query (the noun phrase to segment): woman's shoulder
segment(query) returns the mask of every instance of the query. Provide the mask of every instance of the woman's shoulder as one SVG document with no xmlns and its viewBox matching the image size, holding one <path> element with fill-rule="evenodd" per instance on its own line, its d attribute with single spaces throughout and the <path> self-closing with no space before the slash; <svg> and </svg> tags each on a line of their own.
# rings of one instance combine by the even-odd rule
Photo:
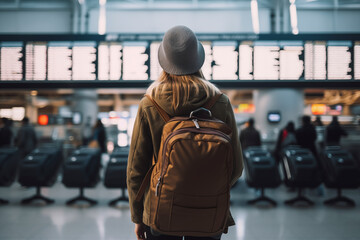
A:
<svg viewBox="0 0 360 240">
<path fill-rule="evenodd" d="M 140 101 L 139 108 L 145 109 L 150 107 L 154 105 L 153 104 L 147 95 L 144 95 Z"/>
<path fill-rule="evenodd" d="M 225 93 L 221 93 L 221 95 L 219 99 L 218 98 L 218 102 L 223 103 L 228 103 L 229 102 L 229 98 L 228 97 Z"/>
</svg>

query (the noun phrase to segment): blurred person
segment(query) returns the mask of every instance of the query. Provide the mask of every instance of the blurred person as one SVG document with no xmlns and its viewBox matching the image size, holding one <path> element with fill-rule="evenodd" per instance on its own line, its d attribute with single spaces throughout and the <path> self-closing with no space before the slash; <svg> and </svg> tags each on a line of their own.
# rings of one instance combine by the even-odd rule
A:
<svg viewBox="0 0 360 240">
<path fill-rule="evenodd" d="M 340 141 L 342 136 L 345 136 L 345 138 L 348 134 L 340 124 L 337 116 L 333 116 L 332 119 L 331 123 L 326 127 L 326 144 L 329 145 L 340 145 Z"/>
<path fill-rule="evenodd" d="M 13 145 L 12 144 L 13 133 L 11 129 L 12 120 L 5 118 L 1 118 L 2 127 L 0 129 L 0 147 L 9 146 Z"/>
<path fill-rule="evenodd" d="M 296 138 L 297 142 L 301 147 L 309 149 L 313 154 L 316 158 L 318 157 L 315 143 L 317 138 L 317 135 L 316 130 L 314 126 L 311 122 L 311 117 L 306 115 L 302 117 L 302 126 L 298 129 L 296 131 Z"/>
<path fill-rule="evenodd" d="M 163 69 L 160 77 L 148 88 L 147 93 L 165 111 L 172 117 L 177 116 L 189 115 L 193 111 L 203 106 L 216 95 L 220 94 L 220 90 L 208 81 L 204 79 L 201 70 L 204 60 L 204 52 L 202 44 L 198 41 L 194 33 L 188 28 L 184 26 L 176 26 L 166 32 L 159 48 L 159 62 Z M 144 97 L 140 103 L 134 127 L 128 159 L 127 180 L 131 213 L 131 218 L 135 225 L 135 233 L 138 240 L 147 239 L 159 240 L 163 239 L 170 240 L 178 240 L 183 239 L 183 236 L 168 236 L 154 231 L 150 227 L 151 219 L 154 215 L 154 212 L 150 212 L 150 192 L 148 187 L 140 201 L 136 201 L 136 196 L 141 185 L 152 165 L 152 159 L 157 159 L 161 141 L 162 130 L 165 122 L 149 98 Z M 242 155 L 239 140 L 237 136 L 237 132 L 236 123 L 232 107 L 227 96 L 221 95 L 214 104 L 211 110 L 212 115 L 226 123 L 233 131 L 231 142 L 233 149 L 233 168 L 230 181 L 234 184 L 240 176 L 242 171 Z M 220 239 L 221 235 L 217 236 L 198 237 L 184 236 L 185 240 L 196 239 Z M 235 224 L 229 211 L 225 225 L 226 228 Z"/>
<path fill-rule="evenodd" d="M 278 160 L 279 160 L 282 149 L 283 149 L 288 146 L 292 145 L 296 145 L 297 143 L 295 130 L 295 126 L 293 121 L 289 121 L 286 126 L 286 127 L 282 129 L 279 133 L 275 150 L 275 155 Z"/>
<path fill-rule="evenodd" d="M 321 117 L 320 116 L 316 116 L 316 118 L 313 124 L 315 125 L 313 126 L 323 126 L 323 122 L 321 121 Z"/>
<path fill-rule="evenodd" d="M 28 117 L 24 117 L 22 121 L 22 125 L 18 131 L 17 135 L 15 139 L 15 144 L 19 149 L 21 153 L 22 157 L 24 157 L 30 153 L 30 152 L 36 148 L 37 143 L 37 139 L 35 131 L 33 127 L 30 123 Z"/>
<path fill-rule="evenodd" d="M 247 123 L 247 127 L 240 132 L 240 142 L 243 150 L 251 146 L 261 146 L 261 139 L 259 131 L 255 129 L 255 120 L 252 118 L 250 118 Z"/>
<path fill-rule="evenodd" d="M 107 139 L 106 135 L 106 131 L 104 126 L 100 119 L 98 119 L 94 127 L 93 128 L 93 134 L 92 141 L 96 141 L 97 143 L 97 144 L 101 150 L 102 153 L 107 153 L 106 143 Z"/>
</svg>

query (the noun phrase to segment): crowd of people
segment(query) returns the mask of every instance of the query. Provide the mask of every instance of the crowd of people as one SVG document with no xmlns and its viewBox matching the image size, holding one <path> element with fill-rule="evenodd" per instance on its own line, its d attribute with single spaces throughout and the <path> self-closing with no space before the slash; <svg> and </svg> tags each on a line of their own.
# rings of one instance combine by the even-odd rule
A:
<svg viewBox="0 0 360 240">
<path fill-rule="evenodd" d="M 297 130 L 293 121 L 289 121 L 285 127 L 279 131 L 274 151 L 274 156 L 279 157 L 282 150 L 286 147 L 290 145 L 298 145 L 311 151 L 316 158 L 318 155 L 316 144 L 318 136 L 315 126 L 324 126 L 319 116 L 312 124 L 310 116 L 302 116 L 302 124 Z M 345 137 L 348 135 L 344 128 L 340 124 L 337 116 L 333 116 L 331 121 L 329 125 L 325 127 L 325 135 L 324 142 L 325 146 L 339 146 L 340 144 L 341 137 Z M 251 146 L 262 146 L 261 140 L 260 133 L 255 127 L 255 120 L 251 117 L 247 122 L 245 128 L 241 130 L 240 135 L 240 141 L 243 150 Z"/>
<path fill-rule="evenodd" d="M 295 124 L 290 120 L 285 127 L 279 131 L 274 151 L 274 156 L 279 156 L 282 149 L 290 145 L 298 145 L 308 149 L 316 156 L 318 155 L 316 146 L 317 134 L 315 127 L 318 126 L 324 126 L 320 118 L 318 116 L 312 124 L 310 116 L 302 116 L 302 125 L 297 129 L 295 129 Z M 12 120 L 5 118 L 0 118 L 0 147 L 11 146 L 17 146 L 22 152 L 22 156 L 26 155 L 36 148 L 38 140 L 34 128 L 30 123 L 28 118 L 26 116 L 21 122 L 21 126 L 15 135 L 14 133 Z M 103 153 L 107 153 L 106 143 L 107 139 L 105 127 L 100 120 L 97 120 L 94 126 L 90 128 L 88 137 L 83 139 L 83 145 L 86 146 L 99 147 Z M 246 123 L 246 127 L 241 130 L 239 136 L 242 148 L 245 149 L 251 146 L 261 146 L 262 144 L 260 132 L 255 127 L 255 120 L 251 117 Z M 341 137 L 346 137 L 348 134 L 339 122 L 337 116 L 333 116 L 332 120 L 325 130 L 324 144 L 327 146 L 333 146 L 340 145 Z"/>
<path fill-rule="evenodd" d="M 9 147 L 13 146 L 18 147 L 20 152 L 23 157 L 27 155 L 38 146 L 39 140 L 37 135 L 33 126 L 30 122 L 28 117 L 24 117 L 21 122 L 20 128 L 15 132 L 13 125 L 13 121 L 7 118 L 0 118 L 0 147 Z M 107 151 L 106 143 L 107 139 L 106 132 L 105 128 L 101 121 L 102 120 L 97 120 L 94 126 L 90 128 L 90 133 L 88 138 L 84 139 L 82 146 L 89 146 L 101 148 L 100 149 L 102 153 L 106 153 Z"/>
</svg>

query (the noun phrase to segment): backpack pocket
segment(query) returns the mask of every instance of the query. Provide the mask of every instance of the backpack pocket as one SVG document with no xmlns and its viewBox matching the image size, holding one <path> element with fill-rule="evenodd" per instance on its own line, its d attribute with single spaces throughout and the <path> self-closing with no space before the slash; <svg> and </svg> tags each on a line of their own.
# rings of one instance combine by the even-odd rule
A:
<svg viewBox="0 0 360 240">
<path fill-rule="evenodd" d="M 171 199 L 160 199 L 157 217 L 157 225 L 159 230 L 170 233 L 176 233 L 180 232 L 189 235 L 192 233 L 203 233 L 205 236 L 214 234 L 222 231 L 225 225 L 226 219 L 228 215 L 229 204 L 228 203 L 228 193 L 211 196 L 196 196 L 173 193 Z"/>
<path fill-rule="evenodd" d="M 180 232 L 198 232 L 211 233 L 215 218 L 216 214 L 216 207 L 212 208 L 192 208 L 173 205 L 172 207 L 170 225 L 171 231 Z"/>
</svg>

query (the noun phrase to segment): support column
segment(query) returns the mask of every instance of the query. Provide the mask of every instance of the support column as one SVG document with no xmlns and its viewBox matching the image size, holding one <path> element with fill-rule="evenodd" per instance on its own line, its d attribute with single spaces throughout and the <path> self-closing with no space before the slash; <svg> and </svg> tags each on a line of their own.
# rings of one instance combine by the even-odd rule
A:
<svg viewBox="0 0 360 240">
<path fill-rule="evenodd" d="M 254 116 L 255 120 L 255 124 L 261 133 L 262 137 L 265 141 L 269 140 L 270 141 L 276 140 L 278 135 L 279 130 L 286 126 L 289 121 L 293 121 L 298 128 L 300 122 L 299 121 L 304 111 L 304 95 L 303 90 L 291 89 L 267 89 L 265 90 L 254 90 L 253 98 L 256 110 Z M 270 123 L 267 118 L 268 112 L 278 111 L 281 115 L 281 121 L 278 123 Z"/>
<path fill-rule="evenodd" d="M 38 113 L 38 109 L 35 105 L 35 100 L 36 96 L 34 96 L 28 95 L 30 96 L 26 96 L 25 117 L 26 115 L 29 119 L 31 123 L 37 123 Z"/>
<path fill-rule="evenodd" d="M 114 97 L 114 111 L 119 112 L 123 110 L 123 104 L 120 94 L 115 94 Z"/>
<path fill-rule="evenodd" d="M 91 135 L 92 128 L 97 120 L 98 109 L 97 100 L 98 99 L 97 95 L 96 90 L 76 90 L 73 95 L 72 106 L 72 110 L 75 112 L 80 112 L 82 116 L 82 124 L 81 128 L 82 130 L 82 134 L 81 132 L 82 137 L 90 137 Z"/>
</svg>

